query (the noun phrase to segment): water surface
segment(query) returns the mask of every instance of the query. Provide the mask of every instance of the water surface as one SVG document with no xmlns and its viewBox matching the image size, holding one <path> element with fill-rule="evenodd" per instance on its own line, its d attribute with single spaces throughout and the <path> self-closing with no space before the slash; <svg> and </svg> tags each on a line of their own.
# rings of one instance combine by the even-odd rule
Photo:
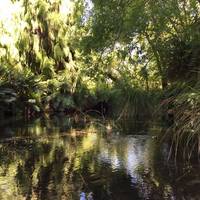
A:
<svg viewBox="0 0 200 200">
<path fill-rule="evenodd" d="M 0 126 L 1 133 L 0 138 L 0 200 L 7 200 L 35 199 L 42 200 L 76 200 L 80 199 L 80 194 L 88 195 L 92 194 L 94 200 L 136 200 L 145 199 L 154 200 L 170 199 L 175 200 L 184 199 L 193 200 L 200 199 L 200 176 L 199 167 L 194 165 L 184 165 L 181 163 L 176 166 L 173 163 L 167 162 L 166 148 L 164 146 L 162 151 L 158 152 L 158 142 L 154 136 L 163 129 L 159 124 L 145 121 L 139 122 L 129 120 L 113 124 L 111 120 L 104 121 L 95 119 L 88 121 L 67 117 L 55 118 L 51 119 L 38 119 L 31 122 L 15 121 L 4 123 Z"/>
</svg>

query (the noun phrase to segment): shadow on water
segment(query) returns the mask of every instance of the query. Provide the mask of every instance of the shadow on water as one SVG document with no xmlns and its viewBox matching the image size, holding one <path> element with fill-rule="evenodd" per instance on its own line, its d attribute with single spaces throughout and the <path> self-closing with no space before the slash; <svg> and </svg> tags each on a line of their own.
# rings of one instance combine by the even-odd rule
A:
<svg viewBox="0 0 200 200">
<path fill-rule="evenodd" d="M 85 195 L 88 199 L 101 200 L 133 200 L 148 199 L 152 200 L 173 199 L 200 199 L 200 174 L 198 166 L 185 165 L 175 166 L 166 162 L 165 155 L 157 151 L 157 145 L 153 135 L 160 131 L 162 127 L 157 124 L 153 124 L 149 122 L 136 122 L 129 120 L 121 122 L 112 129 L 112 121 L 106 121 L 103 126 L 98 120 L 92 120 L 87 122 L 66 117 L 56 118 L 49 120 L 38 119 L 30 123 L 26 123 L 22 121 L 14 122 L 0 126 L 1 131 L 0 140 L 0 199 L 5 200 L 13 199 L 64 200 L 79 200 L 81 195 L 83 200 Z"/>
</svg>

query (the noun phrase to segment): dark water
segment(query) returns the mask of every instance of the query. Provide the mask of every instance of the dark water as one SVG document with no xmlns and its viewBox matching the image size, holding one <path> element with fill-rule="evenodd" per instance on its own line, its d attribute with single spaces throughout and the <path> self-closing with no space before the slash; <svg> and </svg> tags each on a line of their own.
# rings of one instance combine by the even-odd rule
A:
<svg viewBox="0 0 200 200">
<path fill-rule="evenodd" d="M 176 200 L 200 200 L 200 171 L 198 166 L 180 163 L 176 165 L 166 161 L 167 159 L 166 149 L 164 146 L 161 152 L 158 151 L 158 142 L 154 136 L 162 130 L 162 127 L 158 124 L 150 122 L 137 122 L 130 120 L 115 124 L 111 121 L 102 122 L 101 120 L 97 120 L 85 121 L 72 118 L 63 117 L 49 120 L 43 120 L 39 119 L 32 122 L 27 123 L 20 121 L 5 122 L 0 127 L 1 132 L 0 137 L 0 200 L 19 200 L 24 199 L 53 200 L 76 200 L 80 199 L 80 194 L 87 196 L 91 193 L 94 200 L 138 200 L 142 199 L 157 200 L 167 199 Z"/>
</svg>

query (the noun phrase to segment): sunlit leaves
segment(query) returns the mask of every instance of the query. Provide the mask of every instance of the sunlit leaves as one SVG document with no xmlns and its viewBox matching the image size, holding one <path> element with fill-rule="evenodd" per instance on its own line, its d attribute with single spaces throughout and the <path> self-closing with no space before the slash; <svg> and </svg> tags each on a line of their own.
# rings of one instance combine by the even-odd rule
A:
<svg viewBox="0 0 200 200">
<path fill-rule="evenodd" d="M 49 79 L 53 78 L 54 72 L 54 67 L 55 63 L 54 60 L 47 57 L 45 57 L 43 58 L 42 67 L 42 74 L 48 79 Z"/>
</svg>

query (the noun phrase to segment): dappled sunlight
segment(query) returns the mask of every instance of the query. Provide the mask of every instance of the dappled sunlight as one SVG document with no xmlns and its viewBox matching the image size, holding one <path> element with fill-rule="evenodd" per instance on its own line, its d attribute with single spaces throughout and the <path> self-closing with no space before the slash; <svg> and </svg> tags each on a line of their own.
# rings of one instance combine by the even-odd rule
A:
<svg viewBox="0 0 200 200">
<path fill-rule="evenodd" d="M 84 151 L 88 151 L 94 148 L 94 144 L 95 146 L 97 142 L 97 135 L 96 133 L 92 133 L 83 138 L 82 145 L 82 149 L 83 153 Z"/>
</svg>

